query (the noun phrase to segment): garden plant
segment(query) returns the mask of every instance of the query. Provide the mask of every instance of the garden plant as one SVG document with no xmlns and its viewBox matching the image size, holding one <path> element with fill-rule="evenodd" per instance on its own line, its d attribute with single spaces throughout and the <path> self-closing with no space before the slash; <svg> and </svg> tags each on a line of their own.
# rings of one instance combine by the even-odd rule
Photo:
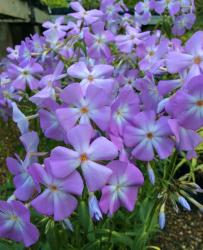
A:
<svg viewBox="0 0 203 250">
<path fill-rule="evenodd" d="M 203 170 L 202 158 L 203 112 L 203 31 L 190 32 L 196 20 L 194 0 L 146 0 L 136 3 L 133 15 L 123 1 L 102 0 L 98 9 L 85 9 L 79 1 L 70 2 L 72 13 L 44 23 L 43 35 L 36 34 L 27 38 L 14 48 L 8 48 L 8 56 L 1 61 L 0 86 L 0 114 L 5 123 L 10 119 L 15 122 L 21 134 L 19 138 L 22 145 L 16 148 L 16 154 L 8 156 L 5 160 L 9 171 L 6 184 L 1 187 L 0 214 L 0 249 L 66 250 L 77 249 L 132 249 L 136 250 L 160 249 L 151 243 L 152 237 L 167 224 L 167 207 L 171 207 L 177 212 L 182 209 L 190 211 L 194 207 L 203 212 L 203 206 L 195 197 L 203 191 L 196 182 L 196 178 Z M 188 169 L 184 174 L 179 174 L 182 168 Z M 157 20 L 154 26 L 152 20 Z"/>
</svg>

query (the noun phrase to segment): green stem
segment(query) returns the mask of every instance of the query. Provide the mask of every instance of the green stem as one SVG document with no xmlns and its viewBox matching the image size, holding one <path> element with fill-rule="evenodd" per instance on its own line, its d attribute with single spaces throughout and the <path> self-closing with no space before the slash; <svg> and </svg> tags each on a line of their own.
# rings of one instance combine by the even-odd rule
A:
<svg viewBox="0 0 203 250">
<path fill-rule="evenodd" d="M 168 173 L 169 173 L 168 183 L 170 183 L 171 179 L 173 178 L 176 171 L 176 165 L 177 155 L 177 151 L 175 151 L 172 158 L 171 162 L 172 163 L 168 165 L 169 169 Z M 169 167 L 172 166 L 171 168 Z"/>
<path fill-rule="evenodd" d="M 136 239 L 136 241 L 141 243 L 143 245 L 146 240 L 143 240 L 147 238 L 146 236 L 148 233 L 152 223 L 153 223 L 153 219 L 155 215 L 156 217 L 156 210 L 158 206 L 157 201 L 156 201 L 153 206 L 151 210 L 148 214 L 146 218 L 146 221 L 144 226 L 143 231 L 138 239 Z M 134 250 L 138 250 L 137 248 Z M 143 248 L 144 247 L 140 248 L 143 249 Z"/>
</svg>

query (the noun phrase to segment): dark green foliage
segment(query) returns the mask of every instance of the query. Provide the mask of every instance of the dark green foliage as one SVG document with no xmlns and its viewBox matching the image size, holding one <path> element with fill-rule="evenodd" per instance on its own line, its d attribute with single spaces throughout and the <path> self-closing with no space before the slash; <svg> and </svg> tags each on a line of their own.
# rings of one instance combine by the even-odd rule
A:
<svg viewBox="0 0 203 250">
<path fill-rule="evenodd" d="M 201 0 L 195 0 L 196 14 L 196 22 L 195 24 L 196 30 L 203 29 L 203 1 Z"/>
<path fill-rule="evenodd" d="M 52 8 L 63 7 L 67 7 L 67 6 L 70 1 L 68 0 L 41 0 L 42 3 Z M 100 3 L 100 1 L 98 0 L 93 0 L 95 1 L 89 0 L 83 0 L 83 6 L 87 9 L 98 8 Z M 133 8 L 134 6 L 138 1 L 139 0 L 124 0 L 124 2 L 128 7 Z"/>
</svg>

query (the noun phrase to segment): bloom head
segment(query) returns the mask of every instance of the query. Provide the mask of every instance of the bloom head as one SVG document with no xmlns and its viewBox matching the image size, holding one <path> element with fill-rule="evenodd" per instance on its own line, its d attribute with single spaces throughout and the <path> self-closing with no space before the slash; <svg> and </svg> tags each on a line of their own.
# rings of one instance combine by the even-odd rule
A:
<svg viewBox="0 0 203 250">
<path fill-rule="evenodd" d="M 107 185 L 102 188 L 102 196 L 99 204 L 103 213 L 108 213 L 109 215 L 113 215 L 113 213 L 117 211 L 120 206 L 125 207 L 129 211 L 133 211 L 137 196 L 139 186 L 143 185 L 144 181 L 143 175 L 137 167 L 132 164 L 125 162 L 117 161 L 113 161 L 106 166 L 113 171 L 113 173 L 108 182 Z"/>
<path fill-rule="evenodd" d="M 26 247 L 28 247 L 32 245 L 37 241 L 39 237 L 39 233 L 37 229 L 30 221 L 30 215 L 29 211 L 21 202 L 13 200 L 13 201 L 8 202 L 4 201 L 0 201 L 0 237 L 2 237 L 17 241 L 23 242 Z"/>
</svg>

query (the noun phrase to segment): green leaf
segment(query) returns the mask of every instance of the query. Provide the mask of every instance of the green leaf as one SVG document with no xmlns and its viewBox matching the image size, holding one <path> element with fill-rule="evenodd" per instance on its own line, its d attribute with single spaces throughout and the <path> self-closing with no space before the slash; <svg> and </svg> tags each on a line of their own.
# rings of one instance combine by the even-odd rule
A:
<svg viewBox="0 0 203 250">
<path fill-rule="evenodd" d="M 197 151 L 203 151 L 203 142 L 199 144 L 196 148 Z M 202 138 L 203 140 L 203 129 L 200 129 L 199 133 L 198 133 Z"/>
<path fill-rule="evenodd" d="M 86 56 L 87 54 L 87 52 L 85 43 L 83 41 L 79 41 L 75 43 L 74 46 L 75 50 L 77 48 L 79 48 L 83 51 Z"/>
<path fill-rule="evenodd" d="M 61 249 L 60 245 L 60 241 L 58 235 L 58 230 L 56 228 L 52 227 L 53 228 L 50 228 L 47 234 L 47 240 L 49 243 L 50 249 L 53 250 L 57 250 L 55 249 L 59 250 Z"/>
<path fill-rule="evenodd" d="M 24 246 L 22 244 L 18 243 L 1 242 L 0 243 L 0 249 L 3 250 L 23 250 L 24 248 Z"/>
<path fill-rule="evenodd" d="M 101 249 L 101 244 L 103 244 L 103 242 L 108 242 L 109 238 L 107 237 L 102 237 L 102 238 L 97 240 L 93 242 L 91 242 L 85 245 L 80 249 L 83 250 L 90 250 Z M 102 249 L 104 249 L 103 247 Z"/>
<path fill-rule="evenodd" d="M 163 18 L 162 29 L 165 33 L 167 36 L 167 37 L 171 39 L 172 37 L 172 32 L 171 27 L 172 27 L 170 18 L 165 16 Z"/>
<path fill-rule="evenodd" d="M 90 217 L 89 212 L 87 205 L 85 201 L 81 201 L 79 207 L 78 212 L 78 216 L 80 224 L 84 229 L 87 234 L 87 238 L 91 241 L 93 241 L 95 240 L 94 227 L 92 220 Z"/>
<path fill-rule="evenodd" d="M 111 236 L 111 241 L 115 244 L 122 244 L 131 248 L 132 249 L 133 244 L 133 240 L 128 236 L 123 233 L 115 232 L 117 231 L 112 231 Z"/>
<path fill-rule="evenodd" d="M 5 250 L 13 250 L 13 247 L 8 245 L 9 244 L 4 243 L 0 243 L 0 249 Z"/>
<path fill-rule="evenodd" d="M 79 212 L 78 216 L 80 224 L 84 229 L 87 233 L 89 226 L 90 218 L 89 213 L 86 202 L 85 201 L 81 201 L 79 205 L 79 207 L 78 212 Z"/>
</svg>

